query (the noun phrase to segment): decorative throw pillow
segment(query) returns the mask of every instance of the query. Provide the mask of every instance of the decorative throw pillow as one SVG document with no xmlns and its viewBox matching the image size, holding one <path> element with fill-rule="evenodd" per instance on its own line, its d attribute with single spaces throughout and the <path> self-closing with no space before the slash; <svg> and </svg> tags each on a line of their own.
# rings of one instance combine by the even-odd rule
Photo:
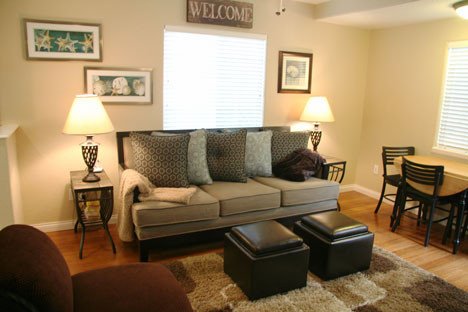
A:
<svg viewBox="0 0 468 312">
<path fill-rule="evenodd" d="M 274 131 L 272 137 L 272 144 L 271 148 L 272 158 L 272 164 L 274 165 L 297 149 L 303 148 L 307 148 L 308 144 L 309 136 L 309 132 L 284 132 Z"/>
<path fill-rule="evenodd" d="M 190 134 L 190 138 L 188 146 L 188 160 L 187 173 L 189 182 L 196 185 L 211 184 L 213 183 L 208 168 L 206 150 L 207 142 L 206 131 L 201 129 L 188 133 Z M 153 132 L 152 135 L 163 136 L 173 136 L 178 134 L 167 133 L 163 132 Z"/>
<path fill-rule="evenodd" d="M 187 157 L 188 145 L 190 137 L 188 134 L 169 136 L 155 136 L 136 133 L 131 133 L 130 135 L 133 151 L 133 157 L 135 168 L 138 172 L 147 177 L 155 186 L 162 187 L 189 187 L 189 182 L 187 176 Z"/>
<path fill-rule="evenodd" d="M 212 178 L 214 180 L 237 182 L 246 182 L 247 180 L 245 173 L 245 158 L 246 136 L 247 131 L 244 129 L 234 132 L 225 133 L 207 132 L 207 158 L 209 171 Z"/>
<path fill-rule="evenodd" d="M 246 143 L 245 165 L 246 175 L 250 177 L 259 176 L 272 176 L 271 153 L 271 148 L 272 130 L 256 132 L 247 132 Z"/>
</svg>

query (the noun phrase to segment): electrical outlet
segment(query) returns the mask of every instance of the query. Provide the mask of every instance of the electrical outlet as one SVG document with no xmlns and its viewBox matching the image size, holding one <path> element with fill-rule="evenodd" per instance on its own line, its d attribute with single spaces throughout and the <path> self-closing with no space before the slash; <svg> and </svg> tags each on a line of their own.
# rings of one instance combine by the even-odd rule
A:
<svg viewBox="0 0 468 312">
<path fill-rule="evenodd" d="M 378 174 L 379 172 L 379 166 L 376 164 L 374 164 L 373 169 L 373 174 Z"/>
</svg>

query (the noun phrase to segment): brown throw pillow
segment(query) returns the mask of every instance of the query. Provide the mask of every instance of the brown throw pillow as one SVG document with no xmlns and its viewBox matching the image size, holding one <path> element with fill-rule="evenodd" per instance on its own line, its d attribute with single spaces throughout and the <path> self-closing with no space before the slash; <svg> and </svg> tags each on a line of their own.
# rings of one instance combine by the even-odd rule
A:
<svg viewBox="0 0 468 312">
<path fill-rule="evenodd" d="M 155 186 L 162 187 L 188 187 L 189 183 L 187 175 L 187 161 L 188 145 L 190 138 L 189 134 L 176 135 L 172 136 L 154 136 L 137 133 L 131 133 L 130 136 L 133 152 L 133 158 L 136 170 L 140 173 L 148 178 Z"/>
<path fill-rule="evenodd" d="M 305 149 L 308 147 L 309 133 L 307 132 L 285 132 L 273 131 L 271 151 L 272 151 L 272 164 L 274 165 L 287 156 L 293 152 L 298 149 Z"/>
<path fill-rule="evenodd" d="M 245 159 L 246 137 L 247 131 L 243 129 L 238 131 L 222 133 L 210 132 L 207 133 L 207 156 L 208 166 L 211 177 L 213 180 L 237 182 L 246 182 L 247 180 L 245 172 Z"/>
</svg>

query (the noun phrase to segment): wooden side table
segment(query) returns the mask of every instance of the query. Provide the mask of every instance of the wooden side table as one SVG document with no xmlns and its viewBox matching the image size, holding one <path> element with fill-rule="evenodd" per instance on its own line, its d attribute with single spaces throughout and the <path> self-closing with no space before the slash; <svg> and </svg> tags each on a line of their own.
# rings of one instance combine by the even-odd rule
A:
<svg viewBox="0 0 468 312">
<path fill-rule="evenodd" d="M 346 169 L 346 161 L 332 156 L 321 155 L 325 158 L 325 162 L 323 165 L 321 175 L 321 179 L 324 179 L 341 183 L 344 177 Z"/>
<path fill-rule="evenodd" d="M 325 158 L 325 162 L 322 167 L 320 178 L 331 181 L 335 181 L 341 183 L 344 177 L 346 169 L 346 161 L 332 156 L 321 155 Z M 337 202 L 338 211 L 342 210 L 341 209 L 339 202 Z"/>
<path fill-rule="evenodd" d="M 83 182 L 82 178 L 86 175 L 87 171 L 83 170 L 84 171 L 70 171 L 71 186 L 77 215 L 77 220 L 74 227 L 75 234 L 77 232 L 78 224 L 80 224 L 82 229 L 79 254 L 79 258 L 82 259 L 82 254 L 84 243 L 86 228 L 86 226 L 95 225 L 102 225 L 111 243 L 113 252 L 115 255 L 116 249 L 113 240 L 108 228 L 108 222 L 112 215 L 113 209 L 113 186 L 110 180 L 104 171 L 97 173 L 101 180 L 97 182 Z"/>
</svg>

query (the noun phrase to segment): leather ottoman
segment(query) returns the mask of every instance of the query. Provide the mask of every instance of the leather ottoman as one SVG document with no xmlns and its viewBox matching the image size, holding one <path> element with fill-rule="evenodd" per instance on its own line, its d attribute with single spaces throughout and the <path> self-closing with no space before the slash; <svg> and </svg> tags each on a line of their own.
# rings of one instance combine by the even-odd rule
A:
<svg viewBox="0 0 468 312">
<path fill-rule="evenodd" d="M 233 227 L 230 233 L 225 233 L 224 258 L 224 270 L 251 300 L 262 298 L 306 286 L 309 256 L 309 248 L 303 243 L 302 239 L 280 224 L 275 221 L 263 221 L 261 222 Z"/>
<path fill-rule="evenodd" d="M 310 248 L 309 267 L 310 271 L 324 280 L 327 280 L 358 272 L 369 268 L 371 259 L 374 238 L 374 234 L 368 231 L 368 227 L 365 225 L 336 211 L 329 211 L 306 216 L 294 224 L 294 233 L 302 237 L 304 241 Z"/>
</svg>

